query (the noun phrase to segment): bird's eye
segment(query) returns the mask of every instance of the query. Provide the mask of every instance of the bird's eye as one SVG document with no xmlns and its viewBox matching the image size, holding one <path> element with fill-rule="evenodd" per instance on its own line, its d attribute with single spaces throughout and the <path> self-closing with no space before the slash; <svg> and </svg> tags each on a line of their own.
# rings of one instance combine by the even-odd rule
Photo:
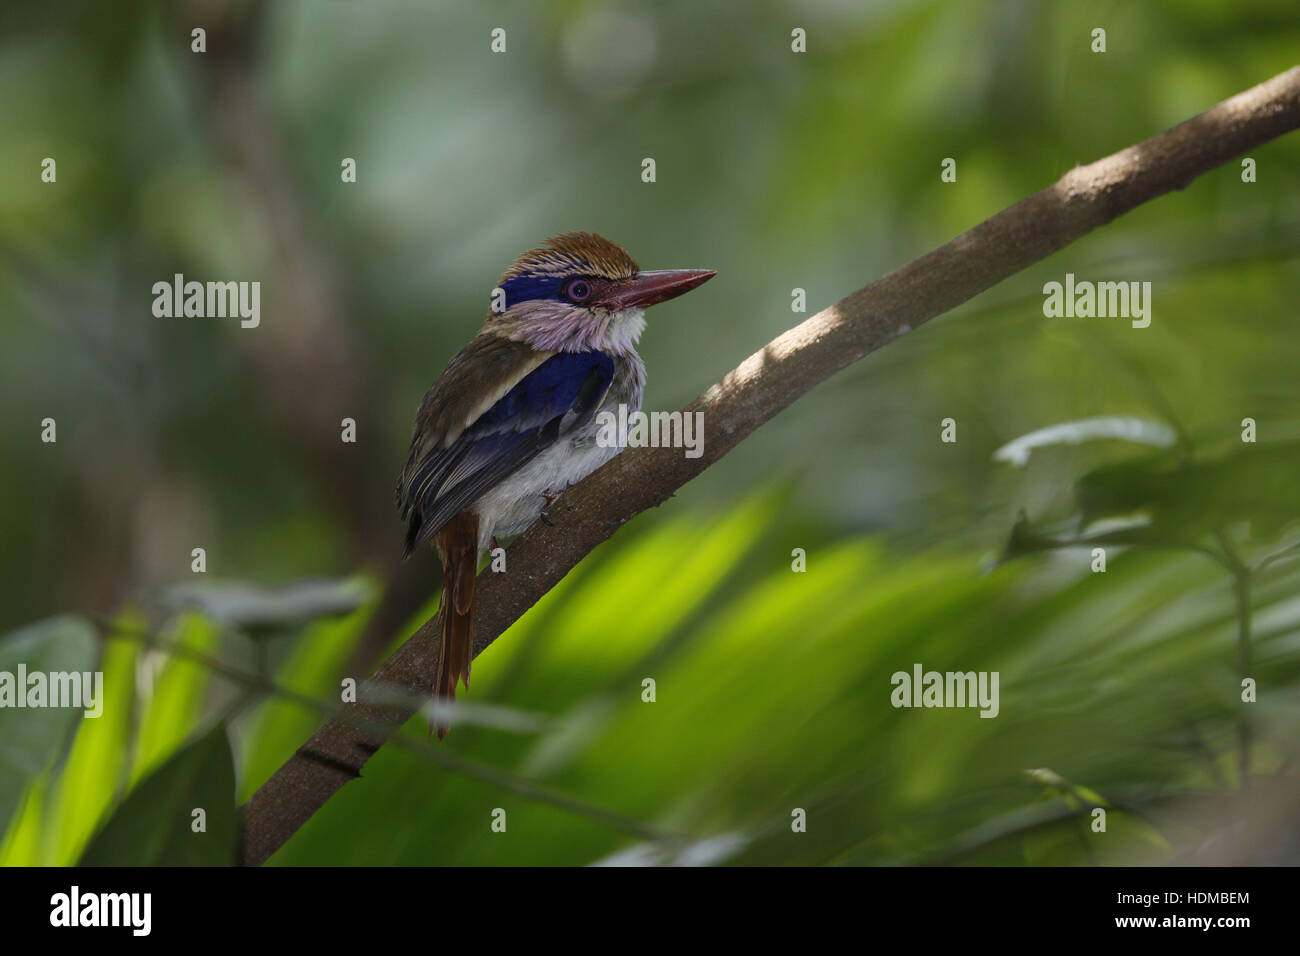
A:
<svg viewBox="0 0 1300 956">
<path fill-rule="evenodd" d="M 568 284 L 565 291 L 566 295 L 571 301 L 578 302 L 585 301 L 591 294 L 591 286 L 588 281 L 581 279 L 575 279 Z"/>
</svg>

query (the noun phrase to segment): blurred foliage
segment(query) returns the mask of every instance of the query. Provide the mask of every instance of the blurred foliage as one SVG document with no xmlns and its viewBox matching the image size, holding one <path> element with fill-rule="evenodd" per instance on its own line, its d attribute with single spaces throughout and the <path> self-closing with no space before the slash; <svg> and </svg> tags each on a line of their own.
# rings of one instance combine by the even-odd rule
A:
<svg viewBox="0 0 1300 956">
<path fill-rule="evenodd" d="M 522 733 L 458 725 L 442 746 L 430 740 L 424 718 L 411 720 L 403 747 L 387 746 L 273 860 L 293 864 L 689 862 L 796 863 L 1045 863 L 1162 861 L 1188 851 L 1178 801 L 1235 788 L 1234 727 L 1242 709 L 1231 656 L 1235 615 L 1223 571 L 1199 555 L 1115 553 L 1105 574 L 1078 574 L 1089 559 L 1080 553 L 1072 573 L 1020 563 L 977 575 L 970 556 L 948 548 L 904 560 L 873 538 L 849 539 L 809 554 L 807 572 L 794 574 L 772 536 L 774 499 L 767 495 L 708 522 L 687 515 L 639 531 L 608 560 L 582 566 L 477 661 L 473 700 L 557 715 L 541 731 Z M 84 860 L 212 862 L 226 852 L 235 796 L 222 724 L 205 731 L 204 707 L 168 707 L 182 695 L 211 705 L 211 694 L 194 694 L 193 655 L 170 655 L 136 709 L 136 732 L 104 719 L 82 722 L 53 787 L 66 793 L 69 773 L 84 794 L 121 793 L 127 770 L 120 762 L 77 763 L 79 753 L 121 754 L 152 739 L 159 768 L 116 807 L 41 800 L 50 778 L 34 783 L 4 845 L 5 864 L 77 860 L 93 820 L 101 826 Z M 246 796 L 298 746 L 337 697 L 339 651 L 364 623 L 364 610 L 283 638 L 295 647 L 274 681 L 320 701 L 316 710 L 280 696 L 239 697 L 253 712 L 236 723 L 238 790 Z M 1255 679 L 1269 691 L 1252 708 L 1254 773 L 1277 774 L 1295 757 L 1293 728 L 1300 711 L 1298 560 L 1263 573 L 1255 602 Z M 890 703 L 890 675 L 917 662 L 934 671 L 988 669 L 1001 672 L 1000 714 L 988 721 L 969 709 L 896 710 Z M 564 808 L 440 766 L 437 748 L 576 802 Z M 628 614 L 655 568 L 697 569 L 673 578 L 690 586 Z M 183 849 L 195 806 L 207 808 L 211 841 Z M 106 666 L 110 688 L 133 675 L 135 659 L 119 649 Z M 170 640 L 194 645 L 201 621 L 190 614 Z M 1107 833 L 1089 833 L 1089 811 L 1108 807 Z M 794 809 L 807 811 L 807 833 L 790 831 Z M 490 829 L 495 809 L 506 810 L 506 834 Z M 655 701 L 643 701 L 644 678 L 655 680 Z M 40 719 L 58 723 L 60 711 L 43 710 Z M 663 836 L 646 845 L 644 824 Z M 1214 837 L 1201 829 L 1192 846 Z"/>
<path fill-rule="evenodd" d="M 488 292 L 512 257 L 555 231 L 589 228 L 623 243 L 645 267 L 715 267 L 719 278 L 653 317 L 644 340 L 650 409 L 678 408 L 791 323 L 791 289 L 804 288 L 814 311 L 1087 162 L 1139 141 L 1295 64 L 1300 31 L 1294 0 L 1157 0 L 1146 4 L 973 2 L 452 2 L 96 3 L 86 0 L 0 9 L 0 447 L 6 494 L 0 497 L 0 668 L 85 670 L 97 653 L 110 706 L 94 721 L 56 710 L 0 713 L 0 863 L 226 860 L 226 811 L 255 790 L 331 710 L 384 594 L 384 557 L 400 551 L 401 527 L 385 510 L 419 396 L 482 319 Z M 518 719 L 458 727 L 443 746 L 484 773 L 448 771 L 417 719 L 276 856 L 275 863 L 1058 863 L 1186 860 L 1232 822 L 1188 817 L 1188 808 L 1239 791 L 1242 773 L 1293 781 L 1300 685 L 1296 547 L 1300 342 L 1292 329 L 1300 268 L 1300 136 L 1257 149 L 1258 183 L 1246 184 L 1232 163 L 1110 225 L 835 377 L 594 554 L 475 663 L 472 703 L 507 707 Z M 309 445 L 336 380 L 293 384 L 295 416 L 271 414 L 281 354 L 322 331 L 284 306 L 315 273 L 275 265 L 316 262 L 358 378 L 358 439 L 324 467 Z M 928 669 L 1001 671 L 1001 714 L 891 708 L 888 676 L 919 661 Z M 1069 271 L 1083 279 L 1152 281 L 1153 324 L 1043 318 L 1041 286 Z M 263 324 L 153 317 L 150 288 L 172 276 L 263 281 Z M 1158 449 L 1068 427 L 1090 419 L 1143 420 L 1178 437 Z M 262 117 L 270 136 L 250 163 L 229 140 Z M 1033 435 L 1025 468 L 997 463 L 996 450 Z M 433 600 L 379 636 L 392 647 L 431 612 Z M 1261 691 L 1245 722 L 1239 684 L 1243 658 Z M 204 546 L 214 585 L 193 588 L 193 547 Z M 208 841 L 188 842 L 197 803 L 210 803 Z M 1087 829 L 1094 805 L 1110 808 L 1105 838 Z M 508 53 L 488 53 L 488 30 L 507 29 Z M 1108 548 L 1107 573 L 1089 573 L 1091 546 Z M 209 29 L 209 53 L 189 52 L 193 26 Z M 58 158 L 58 184 L 39 182 L 44 156 Z M 808 30 L 808 54 L 790 53 L 792 27 Z M 357 158 L 358 182 L 339 182 L 341 158 Z M 1093 27 L 1107 28 L 1108 52 L 1088 51 Z M 956 444 L 938 441 L 942 418 L 958 420 Z M 1239 442 L 1244 417 L 1258 422 L 1259 444 Z M 944 157 L 958 159 L 957 183 L 939 182 Z M 639 181 L 644 156 L 657 158 L 658 182 Z M 507 834 L 489 830 L 493 808 L 507 809 Z M 57 419 L 58 443 L 39 441 L 44 418 Z M 807 549 L 807 573 L 790 572 L 793 548 Z M 790 832 L 793 808 L 808 811 L 807 833 Z M 657 681 L 657 702 L 641 703 L 643 678 Z M 646 843 L 646 825 L 676 837 Z M 565 800 L 523 797 L 534 786 Z"/>
<path fill-rule="evenodd" d="M 12 817 L 26 786 L 41 777 L 66 735 L 70 733 L 78 715 L 76 710 L 34 710 L 7 710 L 4 715 L 4 734 L 0 738 L 0 820 L 7 821 Z M 79 673 L 90 670 L 96 658 L 93 630 L 83 622 L 67 615 L 35 624 L 9 635 L 0 644 L 0 671 L 15 676 L 21 664 L 30 672 L 48 673 L 53 670 L 65 670 Z"/>
<path fill-rule="evenodd" d="M 218 727 L 176 752 L 165 764 L 134 789 L 92 841 L 78 863 L 83 866 L 206 865 L 233 865 L 236 861 L 235 808 L 230 798 L 234 788 L 234 767 L 229 743 L 224 727 Z"/>
</svg>

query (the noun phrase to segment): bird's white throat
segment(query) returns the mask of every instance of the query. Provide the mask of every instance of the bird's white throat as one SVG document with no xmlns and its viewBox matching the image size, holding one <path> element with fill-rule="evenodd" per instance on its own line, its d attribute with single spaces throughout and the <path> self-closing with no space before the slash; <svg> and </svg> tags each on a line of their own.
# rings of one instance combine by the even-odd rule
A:
<svg viewBox="0 0 1300 956">
<path fill-rule="evenodd" d="M 644 308 L 632 308 L 612 314 L 605 336 L 609 349 L 618 352 L 627 352 L 632 351 L 646 327 L 645 312 Z"/>
</svg>

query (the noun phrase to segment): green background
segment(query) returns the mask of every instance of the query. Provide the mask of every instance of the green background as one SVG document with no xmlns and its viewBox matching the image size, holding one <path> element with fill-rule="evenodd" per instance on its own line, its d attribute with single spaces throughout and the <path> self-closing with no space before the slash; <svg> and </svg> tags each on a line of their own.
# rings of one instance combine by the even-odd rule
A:
<svg viewBox="0 0 1300 956">
<path fill-rule="evenodd" d="M 309 736 L 347 676 L 358 677 L 434 610 L 437 577 L 429 555 L 404 565 L 391 494 L 419 397 L 482 320 L 490 290 L 514 257 L 553 233 L 584 228 L 621 242 L 645 268 L 716 268 L 713 282 L 649 315 L 647 409 L 678 409 L 792 323 L 795 287 L 814 312 L 1084 164 L 1140 141 L 1296 64 L 1300 17 L 1293 2 L 802 2 L 45 3 L 0 11 L 0 452 L 6 493 L 0 497 L 0 666 L 105 670 L 105 716 L 0 710 L 0 862 L 221 862 L 233 858 L 233 809 Z M 1300 711 L 1300 563 L 1286 549 L 1300 537 L 1300 338 L 1295 333 L 1300 241 L 1300 135 L 1258 148 L 1254 184 L 1232 163 L 1126 216 L 856 365 L 788 409 L 671 500 L 620 530 L 475 663 L 470 720 L 437 746 L 419 718 L 274 857 L 276 864 L 1278 862 L 1295 857 L 1296 724 Z M 890 674 L 925 668 L 1000 672 L 1000 714 L 892 708 Z M 154 318 L 152 283 L 185 278 L 262 282 L 262 326 L 243 330 L 236 319 Z M 1043 318 L 1042 285 L 1076 278 L 1152 282 L 1153 321 Z M 1039 448 L 1022 469 L 993 458 L 999 446 L 1040 428 L 1099 415 L 1161 421 L 1180 437 L 1172 449 L 1104 439 Z M 1058 546 L 1100 534 L 1108 569 L 1094 574 L 1090 547 Z M 358 442 L 339 442 L 340 416 L 356 418 Z M 192 836 L 192 807 L 208 809 L 208 833 Z M 40 182 L 42 158 L 57 159 L 57 183 Z M 1241 676 L 1257 681 L 1257 702 L 1241 703 Z M 207 29 L 207 53 L 190 52 L 193 27 Z M 340 182 L 342 158 L 357 160 L 357 183 Z M 206 549 L 207 574 L 191 573 L 193 547 Z M 957 159 L 957 182 L 940 182 L 943 158 Z M 506 53 L 488 50 L 494 27 L 506 29 Z M 40 441 L 42 419 L 56 419 L 58 442 Z M 957 421 L 957 442 L 939 441 L 943 418 Z M 807 30 L 807 53 L 791 52 L 793 28 Z M 657 182 L 641 182 L 643 158 L 656 159 Z"/>
</svg>

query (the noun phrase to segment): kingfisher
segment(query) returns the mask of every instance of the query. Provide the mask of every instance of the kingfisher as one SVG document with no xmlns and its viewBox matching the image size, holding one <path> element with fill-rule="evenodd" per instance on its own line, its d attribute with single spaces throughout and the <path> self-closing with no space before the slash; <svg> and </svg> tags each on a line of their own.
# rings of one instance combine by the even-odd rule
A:
<svg viewBox="0 0 1300 956">
<path fill-rule="evenodd" d="M 431 539 L 443 566 L 441 654 L 434 688 L 436 698 L 451 702 L 460 679 L 468 691 L 473 643 L 475 581 L 481 555 L 497 546 L 497 538 L 520 534 L 542 516 L 555 497 L 617 454 L 626 445 L 626 434 L 598 443 L 598 416 L 607 411 L 623 422 L 641 407 L 647 371 L 635 347 L 645 327 L 645 310 L 694 289 L 714 276 L 716 271 L 695 269 L 643 271 L 621 246 L 598 235 L 569 231 L 519 256 L 501 278 L 484 324 L 473 339 L 454 356 L 418 407 L 409 453 L 396 488 L 396 504 L 407 526 L 405 555 Z M 444 715 L 435 720 L 439 740 L 449 729 Z M 628 417 L 618 418 L 619 405 L 626 405 Z"/>
</svg>

